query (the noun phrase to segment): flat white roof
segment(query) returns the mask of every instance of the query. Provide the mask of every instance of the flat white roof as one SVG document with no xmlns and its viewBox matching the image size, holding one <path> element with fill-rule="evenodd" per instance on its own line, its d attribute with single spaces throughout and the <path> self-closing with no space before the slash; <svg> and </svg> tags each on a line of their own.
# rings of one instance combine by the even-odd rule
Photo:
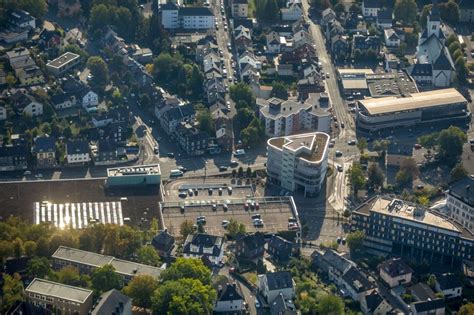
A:
<svg viewBox="0 0 474 315">
<path fill-rule="evenodd" d="M 447 89 L 437 90 L 412 94 L 404 97 L 396 97 L 370 98 L 358 101 L 367 111 L 371 115 L 377 115 L 400 111 L 407 111 L 425 108 L 448 105 L 458 103 L 467 102 L 465 98 L 454 88 Z"/>
<path fill-rule="evenodd" d="M 366 74 L 364 75 L 374 74 L 373 70 L 371 69 L 337 69 L 340 75 L 349 74 Z"/>
<path fill-rule="evenodd" d="M 25 290 L 27 292 L 36 293 L 42 295 L 50 296 L 74 302 L 83 303 L 92 295 L 93 291 L 77 287 L 66 285 L 59 283 L 37 278 L 35 278 Z"/>
</svg>

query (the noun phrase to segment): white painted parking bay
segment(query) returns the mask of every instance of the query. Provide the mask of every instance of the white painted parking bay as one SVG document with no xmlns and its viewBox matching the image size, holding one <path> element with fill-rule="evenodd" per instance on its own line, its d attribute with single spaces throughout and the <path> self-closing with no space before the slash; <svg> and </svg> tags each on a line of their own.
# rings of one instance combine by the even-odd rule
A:
<svg viewBox="0 0 474 315">
<path fill-rule="evenodd" d="M 43 222 L 49 222 L 60 228 L 70 227 L 74 229 L 81 229 L 87 227 L 89 221 L 92 220 L 105 224 L 116 224 L 123 225 L 122 205 L 120 201 L 96 202 L 69 203 L 59 204 L 54 204 L 47 201 L 35 202 L 34 207 L 34 212 L 35 224 L 39 224 Z"/>
</svg>

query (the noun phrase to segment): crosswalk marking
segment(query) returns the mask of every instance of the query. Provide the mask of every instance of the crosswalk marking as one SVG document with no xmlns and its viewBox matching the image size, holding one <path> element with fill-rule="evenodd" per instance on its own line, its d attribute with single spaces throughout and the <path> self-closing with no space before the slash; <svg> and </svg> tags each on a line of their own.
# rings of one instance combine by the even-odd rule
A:
<svg viewBox="0 0 474 315">
<path fill-rule="evenodd" d="M 121 201 L 93 202 L 54 204 L 46 201 L 44 202 L 35 202 L 33 207 L 35 224 L 39 224 L 43 222 L 50 222 L 55 226 L 61 228 L 69 227 L 75 229 L 81 229 L 87 227 L 90 219 L 94 219 L 98 222 L 105 224 L 116 224 L 123 225 L 123 218 Z"/>
</svg>

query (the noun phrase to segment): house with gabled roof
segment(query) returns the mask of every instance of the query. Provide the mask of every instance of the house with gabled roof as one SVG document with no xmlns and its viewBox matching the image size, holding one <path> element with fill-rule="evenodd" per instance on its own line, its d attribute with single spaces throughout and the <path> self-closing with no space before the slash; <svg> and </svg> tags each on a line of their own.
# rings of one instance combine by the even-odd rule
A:
<svg viewBox="0 0 474 315">
<path fill-rule="evenodd" d="M 256 261 L 258 259 L 263 257 L 265 249 L 264 247 L 265 243 L 264 235 L 260 231 L 252 234 L 242 235 L 236 239 L 235 249 L 235 253 L 238 258 L 252 261 Z"/>
<path fill-rule="evenodd" d="M 241 315 L 246 314 L 245 301 L 244 296 L 240 293 L 236 283 L 227 283 L 225 287 L 218 290 L 218 296 L 214 307 L 213 314 L 230 314 Z"/>
<path fill-rule="evenodd" d="M 199 258 L 205 256 L 211 261 L 213 265 L 219 265 L 222 261 L 224 250 L 224 243 L 223 238 L 219 236 L 203 233 L 189 234 L 183 246 L 183 256 L 186 258 Z"/>
<path fill-rule="evenodd" d="M 272 303 L 281 293 L 285 299 L 293 299 L 295 296 L 295 283 L 293 279 L 290 271 L 277 271 L 279 272 L 267 273 L 258 276 L 257 282 L 257 286 L 261 294 L 264 296 L 268 303 Z"/>
</svg>

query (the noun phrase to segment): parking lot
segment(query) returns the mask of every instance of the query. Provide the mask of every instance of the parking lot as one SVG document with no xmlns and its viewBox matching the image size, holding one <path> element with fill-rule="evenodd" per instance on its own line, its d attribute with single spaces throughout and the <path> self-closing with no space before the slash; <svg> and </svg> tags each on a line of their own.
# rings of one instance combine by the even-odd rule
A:
<svg viewBox="0 0 474 315">
<path fill-rule="evenodd" d="M 275 233 L 289 230 L 288 219 L 292 217 L 297 218 L 298 214 L 291 197 L 261 197 L 263 198 L 239 199 L 234 198 L 215 200 L 183 200 L 179 202 L 164 202 L 160 204 L 163 214 L 164 223 L 169 232 L 174 235 L 180 235 L 180 224 L 185 220 L 190 220 L 196 223 L 199 216 L 204 216 L 206 221 L 204 226 L 207 233 L 218 235 L 222 235 L 226 232 L 222 224 L 224 220 L 228 221 L 232 218 L 241 223 L 245 224 L 247 232 L 253 232 L 260 231 L 266 233 Z M 263 224 L 261 227 L 255 227 L 253 217 L 257 214 L 259 214 Z M 226 205 L 227 210 L 223 209 Z"/>
<path fill-rule="evenodd" d="M 254 190 L 251 185 L 239 184 L 232 184 L 231 180 L 222 179 L 214 180 L 216 179 L 207 182 L 188 180 L 180 180 L 167 184 L 164 189 L 165 201 L 170 202 L 193 202 L 210 201 L 215 202 L 219 200 L 236 199 L 248 199 L 254 197 Z"/>
</svg>

